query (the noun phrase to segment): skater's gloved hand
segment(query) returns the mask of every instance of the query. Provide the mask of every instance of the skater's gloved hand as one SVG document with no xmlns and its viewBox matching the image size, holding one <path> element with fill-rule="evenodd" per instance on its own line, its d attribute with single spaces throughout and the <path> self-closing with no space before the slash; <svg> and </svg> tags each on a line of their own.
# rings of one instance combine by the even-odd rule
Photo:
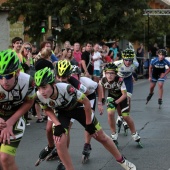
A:
<svg viewBox="0 0 170 170">
<path fill-rule="evenodd" d="M 61 137 L 63 133 L 65 133 L 66 132 L 64 128 L 63 129 L 62 125 L 56 125 L 58 126 L 54 126 L 54 136 L 56 136 Z"/>
<path fill-rule="evenodd" d="M 97 129 L 96 129 L 94 124 L 92 122 L 91 124 L 87 124 L 85 128 L 86 131 L 91 135 L 95 133 Z"/>
<path fill-rule="evenodd" d="M 116 108 L 118 104 L 116 103 L 114 98 L 110 97 L 107 97 L 107 108 L 112 108 L 110 109 Z"/>
</svg>

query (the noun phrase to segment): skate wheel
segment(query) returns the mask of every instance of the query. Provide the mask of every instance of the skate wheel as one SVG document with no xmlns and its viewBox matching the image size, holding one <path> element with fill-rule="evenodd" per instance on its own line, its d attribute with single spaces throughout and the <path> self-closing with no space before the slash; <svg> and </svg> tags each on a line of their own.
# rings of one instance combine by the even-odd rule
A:
<svg viewBox="0 0 170 170">
<path fill-rule="evenodd" d="M 39 159 L 38 159 L 35 164 L 35 166 L 38 166 L 41 162 L 43 160 Z"/>
<path fill-rule="evenodd" d="M 141 148 L 143 148 L 143 144 L 142 146 L 141 142 L 138 142 L 138 146 Z"/>
<path fill-rule="evenodd" d="M 88 157 L 84 155 L 82 155 L 82 164 L 84 164 L 88 161 Z"/>
<path fill-rule="evenodd" d="M 48 161 L 54 160 L 58 158 L 57 154 L 56 156 L 52 155 L 48 155 L 50 156 L 47 156 L 45 160 Z"/>
</svg>

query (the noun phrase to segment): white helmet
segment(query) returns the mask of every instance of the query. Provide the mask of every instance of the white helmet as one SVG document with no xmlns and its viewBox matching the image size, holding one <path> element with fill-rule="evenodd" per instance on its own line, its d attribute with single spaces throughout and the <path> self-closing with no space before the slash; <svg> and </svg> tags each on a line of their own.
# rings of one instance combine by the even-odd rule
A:
<svg viewBox="0 0 170 170">
<path fill-rule="evenodd" d="M 75 65 L 72 65 L 72 74 L 79 74 L 77 75 L 81 74 L 81 71 L 79 67 Z"/>
</svg>

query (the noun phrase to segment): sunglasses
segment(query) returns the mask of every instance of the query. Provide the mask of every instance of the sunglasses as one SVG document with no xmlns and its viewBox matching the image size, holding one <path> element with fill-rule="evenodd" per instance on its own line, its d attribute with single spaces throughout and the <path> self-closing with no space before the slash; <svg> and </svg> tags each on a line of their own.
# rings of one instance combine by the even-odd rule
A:
<svg viewBox="0 0 170 170">
<path fill-rule="evenodd" d="M 27 50 L 32 51 L 32 48 L 28 47 L 23 47 Z"/>
<path fill-rule="evenodd" d="M 12 73 L 4 75 L 0 75 L 0 79 L 6 78 L 4 79 L 8 80 L 15 76 L 16 72 L 12 72 Z"/>
<path fill-rule="evenodd" d="M 115 75 L 115 72 L 107 72 L 104 74 L 111 75 Z"/>
<path fill-rule="evenodd" d="M 133 61 L 132 59 L 124 59 L 124 61 L 134 62 Z"/>
</svg>

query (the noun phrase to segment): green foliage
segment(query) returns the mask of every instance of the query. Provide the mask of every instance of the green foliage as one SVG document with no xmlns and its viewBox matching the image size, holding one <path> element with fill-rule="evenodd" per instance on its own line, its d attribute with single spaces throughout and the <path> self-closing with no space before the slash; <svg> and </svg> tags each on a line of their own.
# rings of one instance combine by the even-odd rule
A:
<svg viewBox="0 0 170 170">
<path fill-rule="evenodd" d="M 41 29 L 40 25 L 42 20 L 46 20 L 46 31 L 48 27 L 48 20 L 47 16 L 51 15 L 59 18 L 59 25 L 61 28 L 61 32 L 53 30 L 53 34 L 58 36 L 58 40 L 64 42 L 65 40 L 69 40 L 72 42 L 79 41 L 77 42 L 83 43 L 89 41 L 97 42 L 103 39 L 107 40 L 117 38 L 124 38 L 133 41 L 137 40 L 142 41 L 147 38 L 147 16 L 143 16 L 143 10 L 149 8 L 147 5 L 149 1 L 137 0 L 133 1 L 125 0 L 119 0 L 115 1 L 111 0 L 70 0 L 72 1 L 64 0 L 41 0 L 37 1 L 29 0 L 9 0 L 2 6 L 7 6 L 11 8 L 8 19 L 12 23 L 16 22 L 21 14 L 24 18 L 24 25 L 26 29 L 23 34 L 27 34 L 35 40 L 39 40 L 42 36 Z M 150 17 L 150 42 L 153 42 L 155 38 L 164 35 L 170 29 L 169 22 L 169 18 L 162 16 L 157 17 Z M 65 24 L 70 24 L 70 28 L 65 30 Z"/>
</svg>

